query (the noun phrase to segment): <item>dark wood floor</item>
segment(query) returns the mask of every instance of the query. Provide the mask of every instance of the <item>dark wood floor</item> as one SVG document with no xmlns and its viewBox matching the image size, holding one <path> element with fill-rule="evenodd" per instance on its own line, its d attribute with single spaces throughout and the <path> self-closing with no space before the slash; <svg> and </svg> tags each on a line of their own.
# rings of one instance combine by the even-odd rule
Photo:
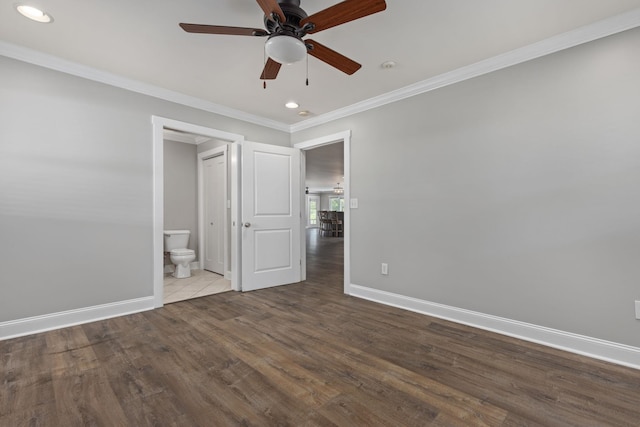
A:
<svg viewBox="0 0 640 427">
<path fill-rule="evenodd" d="M 640 426 L 640 371 L 610 364 L 343 295 L 342 288 L 342 238 L 318 238 L 309 250 L 309 280 L 304 283 L 243 294 L 231 292 L 173 304 L 161 309 L 1 342 L 0 426 L 260 426 L 281 425 L 304 426 L 474 426 Z"/>
</svg>

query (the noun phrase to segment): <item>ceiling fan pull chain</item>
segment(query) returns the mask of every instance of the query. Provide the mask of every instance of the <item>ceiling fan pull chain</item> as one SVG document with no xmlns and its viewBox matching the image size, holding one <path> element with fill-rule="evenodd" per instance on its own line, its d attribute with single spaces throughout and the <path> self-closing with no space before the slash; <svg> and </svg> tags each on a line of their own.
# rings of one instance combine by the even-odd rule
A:
<svg viewBox="0 0 640 427">
<path fill-rule="evenodd" d="M 266 47 L 263 46 L 263 65 L 266 65 Z M 267 90 L 266 89 L 266 80 L 263 80 L 263 89 Z M 264 71 L 263 72 L 264 74 Z"/>
<path fill-rule="evenodd" d="M 306 86 L 309 86 L 309 56 L 307 53 L 306 60 Z"/>
</svg>

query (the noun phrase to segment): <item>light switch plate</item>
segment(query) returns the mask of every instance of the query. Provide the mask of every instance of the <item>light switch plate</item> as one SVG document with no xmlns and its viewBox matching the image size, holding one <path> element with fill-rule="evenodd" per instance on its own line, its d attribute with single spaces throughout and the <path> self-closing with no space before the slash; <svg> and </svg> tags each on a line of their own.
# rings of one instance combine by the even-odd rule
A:
<svg viewBox="0 0 640 427">
<path fill-rule="evenodd" d="M 350 199 L 350 208 L 355 209 L 359 208 L 358 207 L 358 200 L 357 198 L 354 198 Z"/>
<path fill-rule="evenodd" d="M 635 301 L 635 317 L 640 320 L 640 301 Z"/>
</svg>

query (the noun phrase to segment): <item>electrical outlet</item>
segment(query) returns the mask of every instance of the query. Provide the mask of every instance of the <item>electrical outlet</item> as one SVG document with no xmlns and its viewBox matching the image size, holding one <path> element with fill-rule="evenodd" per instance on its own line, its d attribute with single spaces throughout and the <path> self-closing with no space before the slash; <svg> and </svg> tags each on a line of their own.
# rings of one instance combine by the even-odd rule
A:
<svg viewBox="0 0 640 427">
<path fill-rule="evenodd" d="M 635 301 L 635 317 L 640 320 L 640 301 Z"/>
<path fill-rule="evenodd" d="M 388 275 L 388 264 L 386 263 L 382 263 L 381 266 L 381 274 L 384 275 Z"/>
</svg>

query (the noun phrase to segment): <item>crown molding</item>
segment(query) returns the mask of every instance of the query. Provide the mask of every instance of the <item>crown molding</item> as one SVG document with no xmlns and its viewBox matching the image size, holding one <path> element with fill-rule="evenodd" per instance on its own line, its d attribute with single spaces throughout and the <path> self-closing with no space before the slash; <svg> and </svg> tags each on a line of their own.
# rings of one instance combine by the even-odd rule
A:
<svg viewBox="0 0 640 427">
<path fill-rule="evenodd" d="M 0 41 L 0 55 L 116 87 L 250 123 L 285 132 L 291 134 L 339 119 L 470 79 L 608 36 L 640 26 L 640 7 L 633 10 L 541 41 L 404 87 L 291 125 L 231 108 L 218 104 L 103 71 L 20 46 Z"/>
<path fill-rule="evenodd" d="M 289 131 L 293 133 L 307 129 L 339 119 L 411 97 L 486 74 L 589 42 L 631 29 L 640 26 L 640 8 L 625 13 L 593 23 L 505 53 L 416 83 L 382 95 L 374 97 L 292 125 Z"/>
<path fill-rule="evenodd" d="M 177 92 L 169 90 L 83 65 L 24 47 L 0 41 L 0 55 L 79 77 L 160 99 L 250 123 L 285 132 L 290 132 L 290 125 L 248 113 Z"/>
</svg>

